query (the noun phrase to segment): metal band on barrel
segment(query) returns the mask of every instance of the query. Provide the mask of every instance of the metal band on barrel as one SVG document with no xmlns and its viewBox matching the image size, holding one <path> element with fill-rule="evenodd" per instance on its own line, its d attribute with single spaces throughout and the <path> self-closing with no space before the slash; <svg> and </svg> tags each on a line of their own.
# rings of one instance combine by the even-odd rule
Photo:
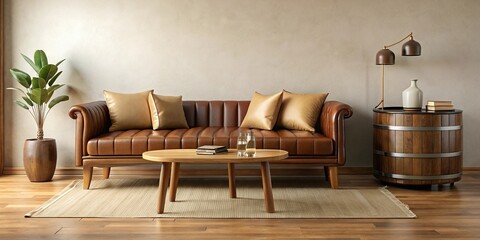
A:
<svg viewBox="0 0 480 240">
<path fill-rule="evenodd" d="M 455 157 L 462 156 L 462 151 L 458 152 L 440 153 L 428 153 L 424 154 L 414 153 L 406 153 L 390 152 L 386 152 L 378 150 L 375 150 L 375 154 L 378 155 L 390 157 L 414 158 L 442 158 Z"/>
<path fill-rule="evenodd" d="M 378 124 L 374 124 L 374 127 L 378 128 L 383 129 L 398 131 L 444 131 L 461 130 L 462 126 L 461 125 L 449 126 L 438 126 L 434 127 L 428 126 L 430 127 L 412 126 L 394 126 Z"/>
<path fill-rule="evenodd" d="M 394 174 L 382 172 L 374 169 L 373 171 L 375 175 L 378 175 L 384 177 L 397 179 L 414 180 L 436 180 L 453 179 L 461 177 L 462 173 L 449 174 L 445 175 L 429 176 L 414 176 L 410 175 Z"/>
</svg>

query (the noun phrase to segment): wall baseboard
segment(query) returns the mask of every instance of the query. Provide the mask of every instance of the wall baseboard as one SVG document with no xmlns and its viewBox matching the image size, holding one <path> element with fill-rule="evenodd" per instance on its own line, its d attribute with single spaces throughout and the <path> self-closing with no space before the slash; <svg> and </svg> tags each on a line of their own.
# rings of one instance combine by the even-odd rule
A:
<svg viewBox="0 0 480 240">
<path fill-rule="evenodd" d="M 322 166 L 313 166 L 308 168 L 296 166 L 286 167 L 276 166 L 272 164 L 271 171 L 271 175 L 298 176 L 305 176 L 324 175 L 324 171 Z M 140 167 L 113 167 L 111 171 L 111 175 L 151 175 L 158 176 L 160 171 L 159 167 Z M 199 168 L 185 168 L 180 171 L 181 176 L 227 176 L 227 168 L 207 168 L 203 169 Z M 372 174 L 372 168 L 368 167 L 339 167 L 339 175 L 367 175 Z M 82 176 L 82 167 L 62 167 L 56 169 L 55 174 L 56 175 Z M 236 176 L 260 176 L 260 168 L 236 168 Z M 5 167 L 3 174 L 6 175 L 25 175 L 24 167 Z M 480 167 L 465 167 L 462 171 L 480 171 Z M 94 175 L 102 175 L 102 170 L 99 168 L 94 168 Z"/>
</svg>

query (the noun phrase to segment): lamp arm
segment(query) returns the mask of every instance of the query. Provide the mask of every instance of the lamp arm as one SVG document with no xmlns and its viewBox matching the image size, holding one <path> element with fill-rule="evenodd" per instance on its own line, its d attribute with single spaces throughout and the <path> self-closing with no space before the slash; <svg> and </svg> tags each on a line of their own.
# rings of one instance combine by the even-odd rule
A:
<svg viewBox="0 0 480 240">
<path fill-rule="evenodd" d="M 413 39 L 413 34 L 412 32 L 400 40 L 394 43 L 389 45 L 385 45 L 384 48 L 385 49 L 389 48 L 396 45 L 400 43 L 409 37 L 412 39 Z"/>
</svg>

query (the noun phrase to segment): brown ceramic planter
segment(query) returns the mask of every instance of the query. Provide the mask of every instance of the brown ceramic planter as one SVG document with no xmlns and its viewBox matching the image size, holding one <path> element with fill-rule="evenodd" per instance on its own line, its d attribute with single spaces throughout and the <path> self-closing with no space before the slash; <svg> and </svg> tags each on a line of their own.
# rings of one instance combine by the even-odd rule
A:
<svg viewBox="0 0 480 240">
<path fill-rule="evenodd" d="M 41 182 L 50 181 L 53 177 L 55 171 L 57 158 L 56 143 L 55 139 L 45 138 L 41 140 L 35 139 L 26 139 L 24 146 L 24 152 L 23 156 L 24 160 L 24 166 L 26 173 L 28 177 L 31 182 Z"/>
</svg>

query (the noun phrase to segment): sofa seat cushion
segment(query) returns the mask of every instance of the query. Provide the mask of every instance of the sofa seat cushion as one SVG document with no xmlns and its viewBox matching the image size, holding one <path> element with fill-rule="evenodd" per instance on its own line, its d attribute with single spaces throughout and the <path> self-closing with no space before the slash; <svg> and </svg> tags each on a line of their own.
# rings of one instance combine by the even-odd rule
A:
<svg viewBox="0 0 480 240">
<path fill-rule="evenodd" d="M 150 130 L 152 129 L 118 131 L 106 133 L 88 141 L 87 146 L 87 151 L 89 155 L 96 156 L 127 155 L 141 155 L 144 151 L 167 149 L 194 149 L 203 145 L 224 145 L 230 148 L 236 148 L 236 140 L 239 132 L 248 130 L 236 127 L 196 127 L 188 129 L 162 130 Z M 289 130 L 282 129 L 277 131 L 253 129 L 256 139 L 257 148 L 281 149 L 288 151 L 290 155 L 312 156 L 321 155 L 333 155 L 333 140 L 318 133 L 312 133 L 307 131 Z"/>
</svg>

